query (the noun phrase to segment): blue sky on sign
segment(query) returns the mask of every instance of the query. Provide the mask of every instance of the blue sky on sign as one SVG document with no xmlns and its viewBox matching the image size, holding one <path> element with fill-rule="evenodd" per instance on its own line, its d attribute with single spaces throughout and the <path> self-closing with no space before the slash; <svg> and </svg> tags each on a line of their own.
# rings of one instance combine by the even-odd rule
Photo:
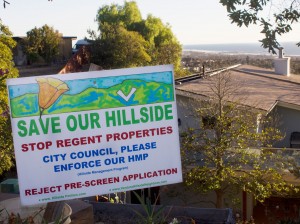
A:
<svg viewBox="0 0 300 224">
<path fill-rule="evenodd" d="M 219 0 L 140 0 L 136 0 L 144 19 L 149 14 L 161 18 L 164 23 L 169 23 L 174 33 L 182 44 L 203 44 L 226 43 L 253 43 L 263 38 L 259 26 L 251 26 L 248 28 L 240 28 L 230 22 L 227 16 L 226 9 L 219 2 Z M 35 27 L 40 27 L 47 24 L 60 31 L 65 36 L 76 36 L 78 40 L 88 36 L 87 29 L 97 30 L 97 25 L 95 19 L 97 11 L 102 5 L 115 3 L 123 5 L 124 0 L 90 0 L 86 1 L 78 0 L 54 0 L 49 2 L 48 0 L 7 0 L 11 3 L 6 8 L 0 7 L 0 17 L 4 24 L 8 26 L 15 36 L 25 36 L 27 31 Z M 300 33 L 300 25 L 298 24 L 291 33 L 280 38 L 279 41 L 299 41 Z"/>
</svg>

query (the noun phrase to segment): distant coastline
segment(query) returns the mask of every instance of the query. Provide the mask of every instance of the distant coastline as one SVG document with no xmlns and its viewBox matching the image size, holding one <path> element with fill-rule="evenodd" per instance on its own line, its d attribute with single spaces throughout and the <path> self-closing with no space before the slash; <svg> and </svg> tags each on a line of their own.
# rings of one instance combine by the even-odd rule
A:
<svg viewBox="0 0 300 224">
<path fill-rule="evenodd" d="M 190 51 L 196 52 L 220 54 L 237 55 L 264 55 L 269 56 L 273 55 L 269 53 L 266 49 L 262 48 L 260 43 L 258 42 L 256 43 L 248 43 L 216 44 L 199 44 L 187 45 L 183 45 L 183 53 Z M 300 47 L 296 47 L 296 42 L 285 42 L 281 44 L 284 49 L 284 52 L 286 56 L 300 56 Z"/>
</svg>

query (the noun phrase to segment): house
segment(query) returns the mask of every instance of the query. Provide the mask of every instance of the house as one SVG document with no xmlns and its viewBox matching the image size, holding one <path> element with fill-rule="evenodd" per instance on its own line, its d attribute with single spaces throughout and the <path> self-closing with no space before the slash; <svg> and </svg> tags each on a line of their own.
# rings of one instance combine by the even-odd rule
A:
<svg viewBox="0 0 300 224">
<path fill-rule="evenodd" d="M 237 86 L 244 86 L 241 90 L 236 93 L 235 97 L 237 100 L 242 99 L 242 103 L 246 106 L 253 107 L 266 114 L 276 110 L 276 113 L 280 116 L 281 124 L 279 128 L 285 135 L 284 139 L 276 144 L 274 147 L 284 148 L 290 148 L 290 138 L 293 132 L 300 132 L 300 120 L 296 118 L 300 115 L 300 76 L 286 76 L 278 75 L 274 72 L 270 70 L 247 65 L 243 65 L 231 70 L 231 76 Z M 178 109 L 178 116 L 181 121 L 181 129 L 185 129 L 196 123 L 190 119 L 190 109 L 186 110 L 186 107 L 182 107 L 179 105 L 184 105 L 187 100 L 196 99 L 204 99 L 210 97 L 210 91 L 205 79 L 197 79 L 192 81 L 186 82 L 176 86 Z"/>
<path fill-rule="evenodd" d="M 290 156 L 299 158 L 300 146 L 300 77 L 292 75 L 288 76 L 278 75 L 274 71 L 247 65 L 242 65 L 230 70 L 231 77 L 236 86 L 241 87 L 235 94 L 233 98 L 229 100 L 242 102 L 243 106 L 253 108 L 264 115 L 276 112 L 279 119 L 279 129 L 286 135 L 283 139 L 275 144 L 274 147 L 279 148 L 286 148 Z M 250 195 L 242 191 L 239 196 L 241 199 L 240 209 L 236 210 L 237 216 L 241 216 L 248 220 L 253 216 L 257 223 L 274 223 L 287 217 L 298 219 L 300 218 L 300 198 L 279 198 L 274 197 L 267 199 L 264 204 L 259 203 Z M 195 128 L 200 127 L 200 123 L 199 118 L 194 117 L 194 109 L 200 106 L 199 102 L 211 98 L 211 90 L 206 79 L 200 76 L 186 81 L 177 82 L 176 89 L 176 93 L 179 125 L 179 129 L 183 131 L 190 127 Z M 202 201 L 208 201 L 213 195 L 202 196 L 198 197 L 190 193 L 183 196 L 183 188 L 178 185 L 173 188 L 166 187 L 165 191 L 167 191 L 170 196 L 162 196 L 162 201 L 171 200 L 171 203 L 179 203 L 180 196 L 186 199 L 186 205 L 190 205 L 193 202 L 200 206 L 209 207 L 214 205 Z M 289 182 L 299 185 L 300 181 L 290 175 Z M 178 197 L 171 197 L 170 192 Z M 257 122 L 259 130 L 259 116 Z M 162 187 L 161 191 L 164 191 L 164 187 Z"/>
<path fill-rule="evenodd" d="M 55 60 L 58 63 L 63 63 L 67 61 L 72 55 L 72 45 L 73 47 L 72 41 L 77 39 L 77 37 L 73 36 L 62 36 L 59 45 L 59 53 Z M 13 59 L 16 66 L 18 66 L 27 65 L 28 61 L 27 60 L 27 56 L 22 45 L 22 42 L 25 37 L 19 37 L 16 36 L 12 38 L 16 41 L 17 44 L 15 48 L 13 50 Z"/>
</svg>

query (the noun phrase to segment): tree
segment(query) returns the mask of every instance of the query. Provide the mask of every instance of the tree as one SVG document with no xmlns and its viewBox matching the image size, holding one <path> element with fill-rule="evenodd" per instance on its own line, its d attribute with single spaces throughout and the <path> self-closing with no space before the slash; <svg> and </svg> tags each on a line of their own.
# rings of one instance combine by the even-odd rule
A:
<svg viewBox="0 0 300 224">
<path fill-rule="evenodd" d="M 122 6 L 115 4 L 110 5 L 106 5 L 102 7 L 98 10 L 97 18 L 96 19 L 98 23 L 98 27 L 101 32 L 103 31 L 104 27 L 105 24 L 114 25 L 121 25 L 125 27 L 127 30 L 130 26 L 132 29 L 133 25 L 142 21 L 142 17 L 140 12 L 135 2 L 126 2 L 125 1 L 124 6 Z"/>
<path fill-rule="evenodd" d="M 148 42 L 149 44 L 149 54 L 152 55 L 152 65 L 159 64 L 173 64 L 176 70 L 178 71 L 180 66 L 181 58 L 181 54 L 182 48 L 175 36 L 173 34 L 169 25 L 164 25 L 160 19 L 151 15 L 148 15 L 147 19 L 141 22 L 137 28 L 139 31 Z"/>
<path fill-rule="evenodd" d="M 47 63 L 51 63 L 55 57 L 59 54 L 59 45 L 61 38 L 61 34 L 57 31 L 54 30 L 53 27 L 49 27 L 48 25 L 45 25 L 40 28 L 35 28 L 27 32 L 27 36 L 25 40 L 25 50 L 29 57 L 33 62 L 37 60 L 39 58 L 37 57 L 42 57 Z"/>
<path fill-rule="evenodd" d="M 141 66 L 151 61 L 150 57 L 146 51 L 146 42 L 141 35 L 136 32 L 131 32 L 127 30 L 122 26 L 116 25 L 108 25 L 105 33 L 106 37 L 100 40 L 96 40 L 94 43 L 94 49 L 92 49 L 92 59 L 96 64 L 100 64 L 104 68 L 108 69 L 112 68 L 133 67 Z"/>
<path fill-rule="evenodd" d="M 276 121 L 275 116 L 270 117 L 262 116 L 261 112 L 253 110 L 242 105 L 241 101 L 235 98 L 243 86 L 233 81 L 229 73 L 220 73 L 207 80 L 207 84 L 211 95 L 209 100 L 201 102 L 201 108 L 197 108 L 197 116 L 202 117 L 201 129 L 197 130 L 190 130 L 183 135 L 182 143 L 183 145 L 182 149 L 185 167 L 194 167 L 191 169 L 187 169 L 186 184 L 196 191 L 206 193 L 211 191 L 215 192 L 216 197 L 215 206 L 222 209 L 225 195 L 242 191 L 252 193 L 257 200 L 262 201 L 272 195 L 278 195 L 294 192 L 295 188 L 284 180 L 283 170 L 288 168 L 290 163 L 278 154 L 274 153 L 270 148 L 274 142 L 283 138 L 280 132 L 276 127 Z M 261 132 L 257 130 L 257 125 L 258 117 L 264 129 Z M 230 199 L 236 199 L 235 196 Z"/>
<path fill-rule="evenodd" d="M 148 14 L 147 19 L 143 19 L 137 5 L 134 1 L 129 2 L 125 2 L 123 6 L 115 4 L 102 6 L 98 11 L 97 16 L 98 27 L 100 34 L 98 37 L 95 32 L 91 32 L 95 42 L 92 53 L 92 61 L 99 64 L 105 68 L 114 68 L 164 64 L 174 64 L 175 71 L 179 71 L 180 67 L 181 53 L 182 49 L 180 44 L 172 32 L 169 25 L 164 25 L 160 19 Z"/>
<path fill-rule="evenodd" d="M 7 27 L 3 24 L 0 19 L 0 50 L 1 48 L 0 55 L 0 162 L 1 160 L 0 167 L 0 175 L 5 171 L 9 170 L 14 164 L 14 157 L 13 144 L 10 119 L 8 105 L 8 98 L 6 86 L 5 81 L 8 78 L 13 78 L 18 77 L 18 70 L 14 67 L 12 50 L 16 44 L 12 38 L 12 34 Z"/>
<path fill-rule="evenodd" d="M 229 17 L 231 21 L 241 27 L 243 25 L 247 27 L 251 24 L 259 24 L 262 28 L 261 33 L 263 33 L 265 37 L 259 41 L 262 43 L 262 47 L 266 48 L 275 55 L 276 53 L 275 49 L 279 49 L 280 45 L 276 38 L 279 36 L 287 33 L 292 30 L 292 25 L 298 22 L 300 15 L 300 0 L 285 0 L 281 2 L 270 0 L 220 0 L 220 3 L 227 8 L 227 12 L 229 13 Z M 296 44 L 300 47 L 300 42 Z"/>
</svg>

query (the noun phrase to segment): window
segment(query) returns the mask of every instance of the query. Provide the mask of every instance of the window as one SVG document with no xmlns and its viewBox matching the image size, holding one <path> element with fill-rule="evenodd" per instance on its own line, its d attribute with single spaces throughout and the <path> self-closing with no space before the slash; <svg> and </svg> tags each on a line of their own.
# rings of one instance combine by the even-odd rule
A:
<svg viewBox="0 0 300 224">
<path fill-rule="evenodd" d="M 290 148 L 300 148 L 300 132 L 293 132 L 291 133 L 290 142 Z"/>
</svg>

